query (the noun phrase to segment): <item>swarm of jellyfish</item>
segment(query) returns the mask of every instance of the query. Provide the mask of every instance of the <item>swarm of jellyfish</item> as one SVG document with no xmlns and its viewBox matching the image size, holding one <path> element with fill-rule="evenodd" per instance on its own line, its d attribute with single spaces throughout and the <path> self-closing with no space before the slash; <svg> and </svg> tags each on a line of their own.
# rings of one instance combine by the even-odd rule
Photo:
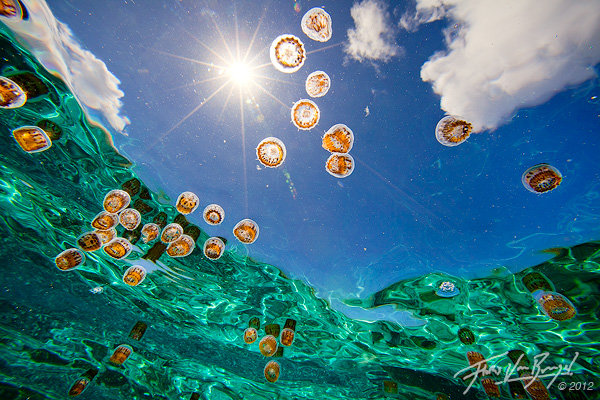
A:
<svg viewBox="0 0 600 400">
<path fill-rule="evenodd" d="M 284 328 L 281 333 L 280 340 L 281 345 L 286 346 L 291 346 L 293 342 L 295 333 L 296 321 L 292 319 L 287 319 L 285 323 Z"/>
<path fill-rule="evenodd" d="M 286 155 L 286 147 L 282 141 L 274 137 L 269 137 L 262 140 L 258 145 L 256 149 L 257 156 L 259 161 L 265 166 L 271 168 L 277 167 L 283 163 L 285 159 Z"/>
<path fill-rule="evenodd" d="M 259 343 L 259 349 L 262 355 L 266 357 L 270 357 L 274 355 L 277 350 L 277 341 L 275 337 L 271 335 L 267 335 L 263 337 Z"/>
<path fill-rule="evenodd" d="M 113 213 L 105 212 L 107 211 L 102 211 L 94 217 L 91 223 L 92 227 L 98 230 L 108 230 L 115 227 L 119 224 L 119 215 Z"/>
<path fill-rule="evenodd" d="M 154 223 L 148 223 L 143 226 L 143 227 L 141 231 L 142 239 L 144 243 L 148 243 L 156 239 L 158 236 L 160 232 L 160 226 Z"/>
<path fill-rule="evenodd" d="M 110 213 L 118 213 L 124 209 L 129 206 L 131 199 L 129 194 L 125 191 L 116 189 L 117 190 L 111 190 L 105 197 L 103 201 L 103 206 L 106 211 Z"/>
<path fill-rule="evenodd" d="M 546 292 L 538 291 L 534 297 L 540 306 L 545 315 L 557 321 L 563 321 L 571 319 L 576 316 L 577 312 L 573 304 L 564 296 L 555 292 Z"/>
<path fill-rule="evenodd" d="M 125 272 L 123 276 L 123 282 L 130 286 L 136 286 L 140 284 L 144 280 L 146 276 L 146 271 L 144 267 L 137 265 L 135 265 L 128 268 Z"/>
<path fill-rule="evenodd" d="M 131 253 L 132 249 L 132 245 L 128 240 L 123 238 L 118 237 L 107 243 L 103 248 L 104 252 L 114 259 L 122 259 Z"/>
<path fill-rule="evenodd" d="M 534 193 L 540 194 L 551 191 L 560 185 L 562 180 L 562 175 L 557 169 L 547 164 L 543 163 L 534 166 L 525 171 L 522 177 L 522 182 L 526 189 Z"/>
<path fill-rule="evenodd" d="M 180 257 L 184 257 L 192 253 L 195 247 L 195 243 L 194 239 L 187 235 L 183 234 L 172 242 L 170 242 L 166 250 L 168 255 L 174 258 Z"/>
<path fill-rule="evenodd" d="M 280 367 L 278 363 L 274 361 L 271 361 L 266 364 L 264 371 L 264 375 L 267 381 L 274 383 L 278 380 L 280 373 Z"/>
<path fill-rule="evenodd" d="M 331 153 L 348 153 L 352 149 L 354 141 L 354 136 L 352 130 L 344 124 L 336 124 L 329 129 L 324 135 L 322 139 L 322 147 Z"/>
<path fill-rule="evenodd" d="M 259 228 L 256 222 L 250 219 L 243 219 L 234 226 L 233 232 L 234 236 L 241 242 L 245 244 L 250 244 L 256 241 L 258 237 L 259 233 Z"/>
<path fill-rule="evenodd" d="M 24 105 L 27 100 L 27 96 L 23 89 L 20 86 L 10 79 L 5 77 L 0 77 L 0 108 L 11 109 L 18 108 Z"/>
<path fill-rule="evenodd" d="M 454 297 L 460 294 L 460 292 L 458 288 L 457 288 L 455 284 L 449 281 L 444 281 L 439 284 L 436 290 L 436 295 L 440 297 L 449 298 Z"/>
<path fill-rule="evenodd" d="M 97 368 L 93 368 L 88 370 L 75 381 L 71 386 L 67 394 L 71 397 L 76 397 L 83 393 L 89 384 L 95 377 L 99 372 Z"/>
<path fill-rule="evenodd" d="M 102 243 L 100 237 L 94 232 L 87 232 L 79 236 L 77 240 L 77 244 L 79 248 L 85 251 L 90 252 L 98 250 L 102 247 Z"/>
<path fill-rule="evenodd" d="M 443 145 L 451 147 L 456 146 L 466 141 L 472 132 L 473 128 L 471 124 L 459 117 L 450 116 L 446 116 L 439 121 L 435 130 L 436 139 Z"/>
<path fill-rule="evenodd" d="M 44 130 L 36 126 L 23 126 L 12 131 L 13 137 L 24 151 L 28 153 L 35 153 L 47 150 L 52 146 L 52 141 Z"/>
<path fill-rule="evenodd" d="M 324 96 L 329 91 L 331 83 L 330 76 L 329 78 L 328 74 L 322 71 L 315 71 L 308 76 L 305 83 L 305 87 L 307 94 L 311 97 L 315 98 Z"/>
<path fill-rule="evenodd" d="M 353 158 L 350 154 L 340 153 L 332 153 L 328 158 L 326 162 L 326 169 L 328 173 L 337 178 L 344 178 L 352 174 L 354 167 L 355 163 Z"/>
<path fill-rule="evenodd" d="M 188 191 L 189 192 L 184 192 L 180 194 L 177 200 L 176 205 L 177 210 L 182 214 L 186 215 L 191 213 L 196 210 L 199 205 L 199 199 L 197 195 L 193 193 Z"/>
<path fill-rule="evenodd" d="M 304 63 L 306 56 L 304 45 L 298 37 L 290 34 L 286 34 L 277 37 L 272 43 L 270 49 L 270 58 L 273 65 L 279 71 L 286 73 L 292 73 L 298 71 Z"/>
<path fill-rule="evenodd" d="M 115 228 L 110 228 L 112 229 L 102 230 L 95 230 L 94 233 L 96 233 L 100 239 L 101 240 L 101 244 L 104 245 L 108 243 L 117 237 L 117 232 Z"/>
<path fill-rule="evenodd" d="M 210 204 L 204 209 L 203 213 L 203 217 L 206 223 L 213 225 L 218 225 L 222 223 L 225 217 L 225 213 L 222 207 L 217 204 Z"/>
<path fill-rule="evenodd" d="M 291 118 L 293 123 L 298 129 L 305 130 L 309 130 L 316 126 L 319 121 L 320 117 L 320 111 L 317 105 L 312 101 L 308 99 L 301 99 L 295 103 L 292 107 L 291 112 Z"/>
<path fill-rule="evenodd" d="M 212 237 L 207 239 L 204 245 L 203 249 L 204 255 L 208 258 L 212 260 L 218 260 L 222 255 L 224 251 L 225 246 L 224 241 L 217 237 Z"/>
<path fill-rule="evenodd" d="M 183 229 L 180 224 L 175 223 L 171 223 L 164 228 L 161 235 L 161 241 L 166 244 L 168 244 L 179 238 L 183 233 Z"/>
<path fill-rule="evenodd" d="M 126 345 L 119 345 L 113 352 L 109 360 L 112 364 L 119 366 L 123 364 L 129 357 L 133 352 L 133 350 L 130 346 Z"/>
<path fill-rule="evenodd" d="M 306 12 L 301 21 L 302 30 L 310 39 L 321 42 L 326 42 L 332 37 L 332 20 L 330 15 L 321 8 L 313 8 Z"/>
<path fill-rule="evenodd" d="M 119 222 L 125 229 L 130 230 L 134 230 L 141 222 L 141 214 L 136 209 L 132 208 L 128 208 L 124 210 L 119 214 Z"/>
<path fill-rule="evenodd" d="M 59 270 L 64 271 L 69 271 L 75 269 L 83 264 L 85 260 L 84 254 L 79 250 L 75 248 L 70 248 L 60 253 L 55 259 L 55 264 Z"/>
</svg>

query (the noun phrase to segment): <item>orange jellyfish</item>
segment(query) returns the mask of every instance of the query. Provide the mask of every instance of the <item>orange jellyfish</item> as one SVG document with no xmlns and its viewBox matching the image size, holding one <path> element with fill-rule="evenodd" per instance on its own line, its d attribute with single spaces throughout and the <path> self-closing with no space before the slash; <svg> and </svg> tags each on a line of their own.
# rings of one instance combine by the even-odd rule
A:
<svg viewBox="0 0 600 400">
<path fill-rule="evenodd" d="M 481 383 L 484 389 L 484 390 L 489 397 L 493 397 L 498 398 L 500 397 L 500 391 L 498 386 L 495 381 L 489 378 L 483 378 L 482 380 L 481 378 Z"/>
<path fill-rule="evenodd" d="M 451 147 L 456 146 L 464 142 L 470 135 L 473 129 L 472 125 L 460 117 L 446 116 L 439 121 L 435 129 L 436 140 L 443 145 Z"/>
<path fill-rule="evenodd" d="M 571 302 L 564 296 L 555 292 L 537 292 L 535 296 L 536 300 L 541 307 L 544 314 L 549 317 L 557 321 L 563 321 L 571 319 L 576 316 L 577 313 L 575 308 Z"/>
<path fill-rule="evenodd" d="M 129 335 L 130 338 L 138 341 L 142 338 L 144 334 L 147 329 L 147 324 L 143 322 L 139 321 L 138 320 L 130 332 Z"/>
<path fill-rule="evenodd" d="M 10 109 L 19 108 L 25 104 L 27 100 L 27 96 L 24 90 L 16 83 L 10 79 L 5 77 L 0 77 L 0 108 Z"/>
<path fill-rule="evenodd" d="M 94 378 L 98 373 L 98 369 L 92 368 L 87 371 L 76 380 L 69 389 L 68 394 L 70 397 L 74 397 L 78 396 L 83 393 L 89 384 Z"/>
<path fill-rule="evenodd" d="M 146 271 L 144 267 L 137 265 L 135 265 L 128 268 L 125 272 L 123 276 L 123 282 L 131 286 L 136 286 L 143 282 L 146 276 Z"/>
<path fill-rule="evenodd" d="M 117 189 L 109 192 L 105 197 L 103 201 L 103 206 L 106 211 L 110 213 L 118 213 L 129 205 L 131 200 L 130 196 L 127 192 L 122 190 Z"/>
<path fill-rule="evenodd" d="M 264 375 L 267 381 L 274 383 L 278 380 L 280 372 L 280 367 L 278 363 L 274 361 L 271 361 L 266 364 L 264 371 Z"/>
<path fill-rule="evenodd" d="M 522 176 L 522 182 L 526 189 L 534 193 L 540 194 L 551 191 L 560 185 L 562 181 L 562 175 L 557 169 L 547 164 L 543 163 L 534 166 L 525 171 Z"/>
<path fill-rule="evenodd" d="M 317 105 L 312 101 L 308 99 L 301 99 L 295 103 L 292 107 L 291 112 L 291 118 L 293 123 L 298 129 L 303 130 L 309 130 L 318 124 L 320 117 L 320 111 Z"/>
<path fill-rule="evenodd" d="M 266 357 L 270 357 L 274 355 L 277 349 L 277 341 L 275 337 L 271 335 L 267 335 L 263 337 L 259 343 L 259 349 L 262 355 Z"/>
<path fill-rule="evenodd" d="M 103 248 L 104 252 L 114 259 L 122 259 L 131 253 L 132 249 L 132 245 L 128 240 L 123 238 L 117 237 L 106 244 Z"/>
<path fill-rule="evenodd" d="M 171 243 L 182 235 L 183 235 L 183 229 L 180 224 L 175 223 L 171 223 L 164 228 L 161 235 L 161 241 L 166 244 Z"/>
<path fill-rule="evenodd" d="M 223 222 L 225 214 L 223 208 L 216 204 L 210 204 L 204 209 L 203 213 L 203 217 L 206 223 L 213 225 L 218 225 Z"/>
<path fill-rule="evenodd" d="M 323 71 L 315 71 L 308 76 L 305 83 L 305 87 L 307 94 L 311 97 L 315 98 L 324 96 L 330 90 L 331 80 L 327 73 Z"/>
<path fill-rule="evenodd" d="M 256 341 L 257 337 L 257 333 L 256 329 L 252 327 L 248 327 L 244 332 L 244 339 L 245 343 L 250 344 Z"/>
<path fill-rule="evenodd" d="M 217 260 L 222 256 L 225 246 L 224 242 L 220 238 L 216 237 L 208 238 L 204 244 L 203 252 L 206 257 L 212 260 Z"/>
<path fill-rule="evenodd" d="M 533 376 L 529 379 L 523 379 L 521 383 L 525 386 L 525 390 L 528 392 L 532 399 L 537 400 L 550 400 L 550 395 L 547 388 L 539 378 L 534 378 Z M 534 382 L 530 383 L 532 379 Z"/>
<path fill-rule="evenodd" d="M 344 178 L 352 174 L 354 167 L 354 161 L 353 157 L 349 154 L 341 153 L 332 153 L 329 157 L 326 162 L 326 169 L 328 173 L 337 178 Z"/>
<path fill-rule="evenodd" d="M 184 257 L 192 253 L 195 247 L 195 242 L 193 238 L 183 233 L 181 236 L 170 243 L 166 250 L 168 255 L 175 258 L 180 257 Z"/>
<path fill-rule="evenodd" d="M 250 244 L 256 241 L 258 237 L 259 233 L 259 228 L 256 222 L 250 219 L 243 219 L 234 226 L 233 232 L 234 236 L 241 242 L 245 244 Z"/>
<path fill-rule="evenodd" d="M 138 227 L 141 221 L 141 214 L 136 209 L 128 208 L 124 210 L 119 214 L 119 222 L 125 229 L 129 230 L 133 230 Z"/>
<path fill-rule="evenodd" d="M 141 233 L 143 242 L 146 243 L 150 242 L 156 239 L 158 236 L 160 232 L 160 228 L 157 224 L 153 223 L 148 223 L 143 226 Z"/>
<path fill-rule="evenodd" d="M 13 136 L 19 145 L 25 152 L 32 153 L 40 152 L 49 149 L 52 145 L 52 141 L 44 130 L 36 126 L 23 126 L 12 131 Z"/>
<path fill-rule="evenodd" d="M 108 230 L 115 227 L 119 224 L 119 215 L 114 213 L 110 213 L 105 211 L 103 211 L 96 215 L 91 224 L 92 227 L 98 230 Z"/>
<path fill-rule="evenodd" d="M 273 65 L 279 71 L 286 73 L 292 73 L 298 71 L 302 66 L 306 58 L 306 53 L 302 41 L 296 36 L 290 34 L 286 34 L 277 37 L 272 43 L 270 49 L 270 58 Z"/>
<path fill-rule="evenodd" d="M 280 343 L 284 346 L 289 346 L 293 343 L 295 332 L 296 321 L 292 319 L 287 319 L 285 323 L 284 328 L 281 333 L 280 339 Z"/>
<path fill-rule="evenodd" d="M 111 241 L 115 238 L 117 237 L 117 232 L 115 228 L 110 228 L 112 229 L 104 230 L 95 230 L 94 233 L 96 233 L 99 237 L 101 241 L 101 244 L 104 245 Z"/>
<path fill-rule="evenodd" d="M 332 23 L 331 16 L 321 8 L 315 7 L 306 12 L 301 21 L 301 26 L 302 30 L 310 39 L 321 42 L 326 42 L 332 37 Z"/>
<path fill-rule="evenodd" d="M 392 381 L 388 380 L 384 380 L 386 381 L 383 381 L 383 387 L 384 393 L 391 394 L 398 394 L 398 386 L 397 382 Z"/>
<path fill-rule="evenodd" d="M 89 252 L 96 251 L 102 247 L 102 243 L 100 237 L 94 232 L 88 232 L 81 235 L 77 240 L 77 245 L 83 250 Z"/>
<path fill-rule="evenodd" d="M 267 137 L 261 141 L 258 145 L 256 149 L 257 156 L 259 161 L 266 167 L 273 168 L 277 167 L 283 163 L 286 157 L 286 148 L 284 144 L 280 139 L 273 137 Z"/>
<path fill-rule="evenodd" d="M 75 248 L 70 248 L 60 253 L 55 259 L 55 263 L 58 269 L 62 271 L 69 271 L 75 269 L 81 265 L 82 265 L 85 260 L 84 254 L 79 250 Z"/>
<path fill-rule="evenodd" d="M 197 195 L 191 192 L 187 191 L 180 194 L 177 200 L 176 205 L 177 210 L 182 214 L 186 215 L 191 213 L 195 211 L 199 205 L 199 199 Z"/>
<path fill-rule="evenodd" d="M 329 129 L 324 135 L 322 139 L 322 147 L 326 150 L 332 153 L 347 153 L 353 148 L 354 136 L 352 130 L 344 124 L 336 124 Z"/>
<path fill-rule="evenodd" d="M 133 350 L 130 346 L 126 345 L 119 345 L 113 352 L 109 360 L 112 364 L 117 365 L 122 365 L 129 357 L 133 352 Z"/>
</svg>

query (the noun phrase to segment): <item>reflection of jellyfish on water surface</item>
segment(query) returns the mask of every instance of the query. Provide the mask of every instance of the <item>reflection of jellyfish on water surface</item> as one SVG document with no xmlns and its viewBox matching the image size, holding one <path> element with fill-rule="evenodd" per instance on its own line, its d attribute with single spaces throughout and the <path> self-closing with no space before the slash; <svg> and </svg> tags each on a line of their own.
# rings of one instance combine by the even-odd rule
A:
<svg viewBox="0 0 600 400">
<path fill-rule="evenodd" d="M 123 282 L 130 286 L 136 286 L 143 282 L 146 276 L 146 272 L 145 268 L 139 265 L 135 265 L 128 268 L 125 272 L 123 276 Z"/>
<path fill-rule="evenodd" d="M 272 43 L 270 49 L 270 58 L 273 65 L 279 71 L 286 73 L 292 73 L 298 71 L 302 66 L 306 58 L 306 53 L 302 41 L 296 36 L 290 34 L 286 34 L 277 37 Z"/>
<path fill-rule="evenodd" d="M 551 191 L 560 185 L 562 181 L 562 175 L 557 169 L 547 164 L 543 163 L 534 166 L 525 171 L 522 176 L 522 182 L 526 189 L 534 193 L 538 193 L 539 194 Z"/>
<path fill-rule="evenodd" d="M 324 135 L 322 139 L 322 147 L 326 150 L 332 153 L 348 153 L 352 149 L 354 141 L 354 136 L 352 130 L 344 124 L 336 124 L 329 129 Z"/>
<path fill-rule="evenodd" d="M 323 71 L 315 71 L 308 76 L 305 83 L 305 88 L 308 95 L 314 98 L 321 97 L 325 95 L 329 91 L 331 83 L 330 77 Z"/>
<path fill-rule="evenodd" d="M 315 7 L 306 12 L 302 19 L 301 24 L 302 31 L 310 38 L 315 41 L 326 42 L 332 37 L 332 23 L 331 16 L 321 8 Z"/>
<path fill-rule="evenodd" d="M 224 241 L 217 237 L 212 237 L 207 239 L 204 245 L 203 249 L 204 255 L 208 258 L 212 260 L 218 260 L 222 255 L 224 251 L 225 246 Z"/>
<path fill-rule="evenodd" d="M 283 163 L 285 159 L 286 155 L 286 148 L 284 144 L 280 139 L 273 137 L 267 137 L 261 141 L 258 145 L 256 149 L 257 156 L 259 161 L 265 166 L 271 168 L 277 167 Z"/>
<path fill-rule="evenodd" d="M 191 213 L 196 210 L 199 205 L 199 199 L 197 195 L 192 192 L 184 192 L 180 194 L 177 200 L 176 205 L 177 210 L 182 214 L 186 215 Z"/>
<path fill-rule="evenodd" d="M 352 174 L 354 167 L 355 163 L 353 158 L 350 154 L 340 153 L 332 153 L 329 157 L 326 162 L 326 169 L 328 173 L 337 178 L 344 178 Z"/>
<path fill-rule="evenodd" d="M 35 153 L 47 150 L 52 146 L 52 141 L 44 130 L 36 126 L 23 126 L 12 131 L 12 135 L 22 149 L 23 150 L 28 153 Z"/>
<path fill-rule="evenodd" d="M 259 232 L 259 228 L 256 222 L 250 219 L 243 219 L 234 226 L 233 232 L 234 236 L 241 242 L 245 244 L 250 244 L 254 242 L 258 238 Z"/>
<path fill-rule="evenodd" d="M 55 259 L 55 264 L 59 270 L 63 271 L 67 271 L 72 270 L 82 265 L 85 260 L 84 254 L 79 250 L 75 248 L 70 248 L 60 253 Z"/>
<path fill-rule="evenodd" d="M 455 286 L 455 284 L 449 281 L 442 281 L 438 286 L 436 290 L 436 295 L 440 297 L 449 298 L 454 297 L 460 294 L 460 293 L 459 289 Z"/>
<path fill-rule="evenodd" d="M 264 374 L 267 381 L 274 383 L 278 380 L 280 372 L 280 367 L 278 363 L 274 361 L 271 361 L 266 364 L 264 371 Z"/>
<path fill-rule="evenodd" d="M 5 77 L 0 77 L 0 108 L 10 109 L 22 107 L 26 103 L 27 99 L 27 95 L 20 86 L 10 79 Z"/>
<path fill-rule="evenodd" d="M 439 121 L 435 129 L 436 140 L 443 145 L 451 147 L 456 146 L 464 142 L 470 135 L 473 129 L 472 125 L 460 117 L 446 116 Z"/>
<path fill-rule="evenodd" d="M 291 112 L 291 118 L 293 123 L 298 129 L 305 130 L 309 130 L 318 124 L 320 117 L 320 111 L 317 105 L 312 101 L 308 99 L 301 99 L 295 103 L 292 107 Z"/>
</svg>

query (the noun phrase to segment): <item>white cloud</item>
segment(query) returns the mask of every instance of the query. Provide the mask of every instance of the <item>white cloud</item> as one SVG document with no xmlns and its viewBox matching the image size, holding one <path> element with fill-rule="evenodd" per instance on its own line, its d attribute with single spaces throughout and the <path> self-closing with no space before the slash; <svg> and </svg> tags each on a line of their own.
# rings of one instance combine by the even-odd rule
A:
<svg viewBox="0 0 600 400">
<path fill-rule="evenodd" d="M 388 61 L 393 57 L 399 54 L 400 49 L 396 44 L 394 40 L 394 27 L 390 22 L 390 18 L 385 5 L 382 1 L 376 0 L 363 0 L 362 2 L 354 4 L 351 9 L 351 15 L 355 24 L 355 29 L 348 29 L 348 42 L 345 46 L 345 52 L 352 58 L 358 61 L 362 62 L 366 60 L 371 61 Z"/>
<path fill-rule="evenodd" d="M 429 12 L 445 13 L 452 21 L 454 28 L 446 31 L 448 51 L 434 54 L 422 67 L 421 76 L 424 81 L 432 82 L 434 91 L 441 95 L 441 108 L 450 114 L 462 116 L 471 121 L 477 130 L 493 129 L 506 122 L 517 109 L 541 104 L 559 91 L 592 78 L 596 75 L 593 66 L 600 62 L 600 2 L 596 0 L 514 0 L 508 1 L 486 0 L 417 0 L 417 14 Z"/>
<path fill-rule="evenodd" d="M 3 20 L 44 66 L 47 70 L 58 72 L 77 98 L 84 106 L 101 112 L 115 130 L 122 131 L 129 122 L 128 118 L 120 115 L 121 100 L 124 94 L 119 88 L 120 81 L 108 70 L 105 64 L 89 51 L 82 48 L 75 38 L 68 26 L 57 20 L 44 0 L 31 1 L 25 0 L 24 4 L 29 12 L 29 20 L 23 21 Z"/>
</svg>

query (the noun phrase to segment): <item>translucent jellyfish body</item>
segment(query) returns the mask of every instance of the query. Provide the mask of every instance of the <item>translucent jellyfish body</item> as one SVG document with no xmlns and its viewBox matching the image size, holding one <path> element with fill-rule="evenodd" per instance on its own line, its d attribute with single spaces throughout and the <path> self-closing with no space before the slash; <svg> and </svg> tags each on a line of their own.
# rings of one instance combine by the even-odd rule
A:
<svg viewBox="0 0 600 400">
<path fill-rule="evenodd" d="M 316 98 L 324 96 L 329 91 L 331 84 L 330 78 L 326 72 L 322 71 L 315 71 L 308 76 L 305 83 L 305 87 L 307 94 L 311 97 Z"/>
<path fill-rule="evenodd" d="M 27 101 L 27 96 L 23 89 L 20 86 L 10 79 L 5 77 L 0 77 L 0 108 L 10 109 L 22 107 Z"/>
<path fill-rule="evenodd" d="M 470 329 L 466 328 L 460 328 L 458 332 L 458 336 L 460 341 L 464 344 L 465 344 L 469 345 L 474 343 L 475 339 L 473 332 Z"/>
<path fill-rule="evenodd" d="M 160 226 L 154 223 L 148 223 L 143 226 L 141 233 L 143 242 L 146 243 L 150 242 L 156 239 L 160 233 Z"/>
<path fill-rule="evenodd" d="M 440 297 L 449 298 L 454 297 L 460 294 L 460 293 L 459 289 L 455 286 L 455 284 L 449 281 L 442 281 L 438 286 L 436 290 L 436 295 Z"/>
<path fill-rule="evenodd" d="M 203 217 L 206 223 L 213 225 L 218 225 L 223 222 L 225 214 L 223 208 L 216 204 L 210 204 L 204 209 L 203 213 Z"/>
<path fill-rule="evenodd" d="M 320 111 L 317 105 L 312 101 L 308 99 L 301 99 L 295 103 L 292 107 L 291 112 L 291 118 L 293 123 L 298 129 L 305 130 L 309 130 L 316 126 L 320 118 Z"/>
<path fill-rule="evenodd" d="M 331 16 L 321 8 L 315 7 L 306 12 L 301 21 L 301 26 L 302 30 L 310 39 L 321 42 L 326 42 L 332 37 L 332 23 Z"/>
<path fill-rule="evenodd" d="M 134 230 L 140 224 L 141 220 L 141 214 L 136 209 L 128 208 L 124 210 L 119 214 L 119 222 L 125 229 L 130 230 Z"/>
<path fill-rule="evenodd" d="M 281 331 L 280 342 L 282 346 L 291 346 L 293 342 L 295 334 L 295 331 L 296 321 L 292 319 L 287 319 L 283 330 Z"/>
<path fill-rule="evenodd" d="M 258 334 L 256 329 L 252 327 L 248 327 L 244 332 L 244 339 L 245 343 L 250 344 L 256 341 L 257 337 Z"/>
<path fill-rule="evenodd" d="M 166 251 L 168 255 L 175 258 L 180 257 L 184 257 L 192 253 L 195 247 L 195 242 L 191 236 L 184 234 L 178 238 L 170 243 Z"/>
<path fill-rule="evenodd" d="M 283 163 L 285 159 L 286 155 L 286 148 L 284 144 L 280 139 L 273 137 L 269 137 L 262 140 L 258 145 L 256 149 L 257 156 L 259 161 L 265 166 L 271 168 L 277 167 Z"/>
<path fill-rule="evenodd" d="M 355 163 L 353 158 L 350 154 L 340 153 L 332 153 L 328 158 L 326 162 L 326 169 L 328 173 L 337 178 L 344 178 L 352 174 L 354 167 Z"/>
<path fill-rule="evenodd" d="M 107 243 L 103 248 L 104 252 L 111 257 L 115 259 L 122 259 L 131 253 L 132 249 L 132 245 L 128 240 L 123 238 L 118 237 Z"/>
<path fill-rule="evenodd" d="M 175 223 L 171 223 L 164 228 L 161 235 L 161 241 L 166 244 L 170 243 L 179 238 L 183 233 L 183 229 L 180 224 Z"/>
<path fill-rule="evenodd" d="M 270 49 L 270 58 L 273 65 L 279 71 L 286 73 L 292 73 L 298 71 L 302 66 L 306 58 L 306 53 L 302 41 L 296 36 L 290 34 L 286 34 L 277 37 L 272 43 Z"/>
<path fill-rule="evenodd" d="M 470 135 L 473 128 L 471 124 L 458 117 L 450 116 L 446 116 L 439 121 L 435 130 L 436 139 L 443 145 L 451 147 L 456 146 L 464 142 Z"/>
<path fill-rule="evenodd" d="M 130 332 L 129 334 L 129 338 L 139 341 L 143 336 L 145 332 L 147 329 L 147 324 L 143 322 L 139 321 L 138 320 Z"/>
<path fill-rule="evenodd" d="M 259 343 L 259 349 L 262 355 L 266 357 L 270 357 L 274 355 L 277 349 L 277 342 L 275 337 L 271 335 L 265 335 L 267 336 L 263 337 Z"/>
<path fill-rule="evenodd" d="M 52 146 L 52 141 L 44 130 L 36 126 L 23 126 L 12 131 L 12 135 L 22 149 L 23 150 L 28 153 L 34 153 L 44 151 L 48 149 Z"/>
<path fill-rule="evenodd" d="M 259 228 L 256 222 L 250 219 L 243 219 L 234 226 L 233 232 L 234 236 L 241 242 L 245 244 L 250 244 L 256 241 L 258 237 L 259 233 Z"/>
<path fill-rule="evenodd" d="M 118 214 L 106 212 L 107 211 L 103 211 L 98 214 L 95 217 L 92 221 L 91 224 L 92 227 L 98 230 L 108 230 L 117 226 L 119 222 L 119 218 Z"/>
<path fill-rule="evenodd" d="M 118 365 L 122 365 L 129 357 L 133 352 L 133 350 L 130 346 L 126 345 L 119 345 L 113 352 L 109 360 L 111 364 Z"/>
<path fill-rule="evenodd" d="M 55 259 L 55 264 L 59 270 L 64 271 L 69 271 L 75 269 L 81 265 L 82 265 L 85 260 L 84 254 L 79 250 L 75 248 L 70 248 L 60 253 Z"/>
<path fill-rule="evenodd" d="M 542 163 L 534 166 L 525 171 L 522 177 L 522 182 L 526 189 L 534 193 L 538 193 L 539 194 L 551 191 L 560 185 L 562 181 L 562 175 L 557 169 L 547 164 Z"/>
<path fill-rule="evenodd" d="M 117 232 L 115 228 L 111 228 L 113 229 L 103 230 L 96 230 L 94 231 L 99 237 L 101 241 L 101 244 L 104 245 L 108 243 L 117 237 Z"/>
<path fill-rule="evenodd" d="M 553 319 L 559 321 L 563 321 L 571 319 L 577 314 L 576 310 L 572 303 L 564 296 L 555 292 L 537 292 L 535 296 L 536 300 L 540 306 L 544 314 Z"/>
<path fill-rule="evenodd" d="M 498 386 L 495 381 L 489 378 L 483 378 L 482 380 L 481 378 L 481 383 L 484 389 L 484 390 L 489 397 L 498 398 L 500 397 L 500 390 Z"/>
<path fill-rule="evenodd" d="M 392 381 L 388 380 L 384 380 L 386 381 L 383 381 L 383 387 L 384 393 L 389 394 L 398 394 L 398 386 L 397 382 Z"/>
<path fill-rule="evenodd" d="M 36 126 L 43 130 L 47 134 L 49 138 L 53 141 L 59 140 L 62 136 L 63 131 L 61 127 L 57 124 L 50 120 L 46 119 L 42 119 L 36 123 Z"/>
<path fill-rule="evenodd" d="M 471 351 L 467 352 L 467 359 L 469 363 L 470 366 L 476 365 L 480 365 L 480 368 L 486 367 L 487 369 L 487 364 L 484 357 L 481 353 L 474 351 Z"/>
<path fill-rule="evenodd" d="M 539 378 L 534 378 L 532 375 L 531 379 L 523 379 L 522 383 L 525 387 L 525 389 L 533 400 L 550 400 L 551 398 L 547 388 Z M 533 380 L 533 382 L 530 381 Z"/>
<path fill-rule="evenodd" d="M 530 272 L 521 279 L 526 288 L 532 293 L 536 291 L 541 290 L 548 292 L 554 291 L 554 288 L 551 282 L 542 274 L 538 272 Z"/>
<path fill-rule="evenodd" d="M 191 213 L 197 209 L 199 205 L 199 199 L 197 195 L 191 192 L 187 191 L 180 194 L 177 200 L 176 205 L 177 210 L 182 214 L 186 215 Z"/>
<path fill-rule="evenodd" d="M 264 371 L 264 375 L 267 381 L 274 383 L 278 380 L 280 373 L 280 367 L 278 363 L 274 361 L 271 361 L 266 364 Z"/>
<path fill-rule="evenodd" d="M 128 268 L 125 272 L 123 276 L 123 282 L 130 286 L 136 286 L 143 282 L 146 276 L 146 271 L 144 267 L 137 265 L 135 265 Z"/>
<path fill-rule="evenodd" d="M 208 258 L 212 260 L 216 260 L 220 258 L 224 252 L 225 244 L 220 238 L 216 237 L 211 237 L 205 241 L 203 249 L 204 255 Z"/>
<path fill-rule="evenodd" d="M 324 135 L 322 139 L 322 147 L 326 150 L 332 153 L 347 153 L 353 148 L 354 136 L 352 130 L 344 124 L 336 124 L 329 129 Z"/>
<path fill-rule="evenodd" d="M 102 247 L 102 243 L 100 237 L 94 232 L 88 232 L 81 235 L 77 240 L 77 245 L 83 250 L 89 252 L 96 251 Z"/>
<path fill-rule="evenodd" d="M 89 384 L 94 378 L 98 373 L 98 369 L 92 368 L 87 371 L 74 382 L 67 393 L 71 397 L 76 397 L 83 393 Z"/>
<path fill-rule="evenodd" d="M 116 189 L 109 192 L 105 197 L 103 201 L 103 206 L 106 211 L 110 213 L 118 213 L 129 205 L 131 200 L 129 194 L 125 191 Z"/>
<path fill-rule="evenodd" d="M 24 14 L 21 4 L 18 0 L 0 0 L 0 16 L 7 18 L 16 19 L 22 19 Z"/>
</svg>

